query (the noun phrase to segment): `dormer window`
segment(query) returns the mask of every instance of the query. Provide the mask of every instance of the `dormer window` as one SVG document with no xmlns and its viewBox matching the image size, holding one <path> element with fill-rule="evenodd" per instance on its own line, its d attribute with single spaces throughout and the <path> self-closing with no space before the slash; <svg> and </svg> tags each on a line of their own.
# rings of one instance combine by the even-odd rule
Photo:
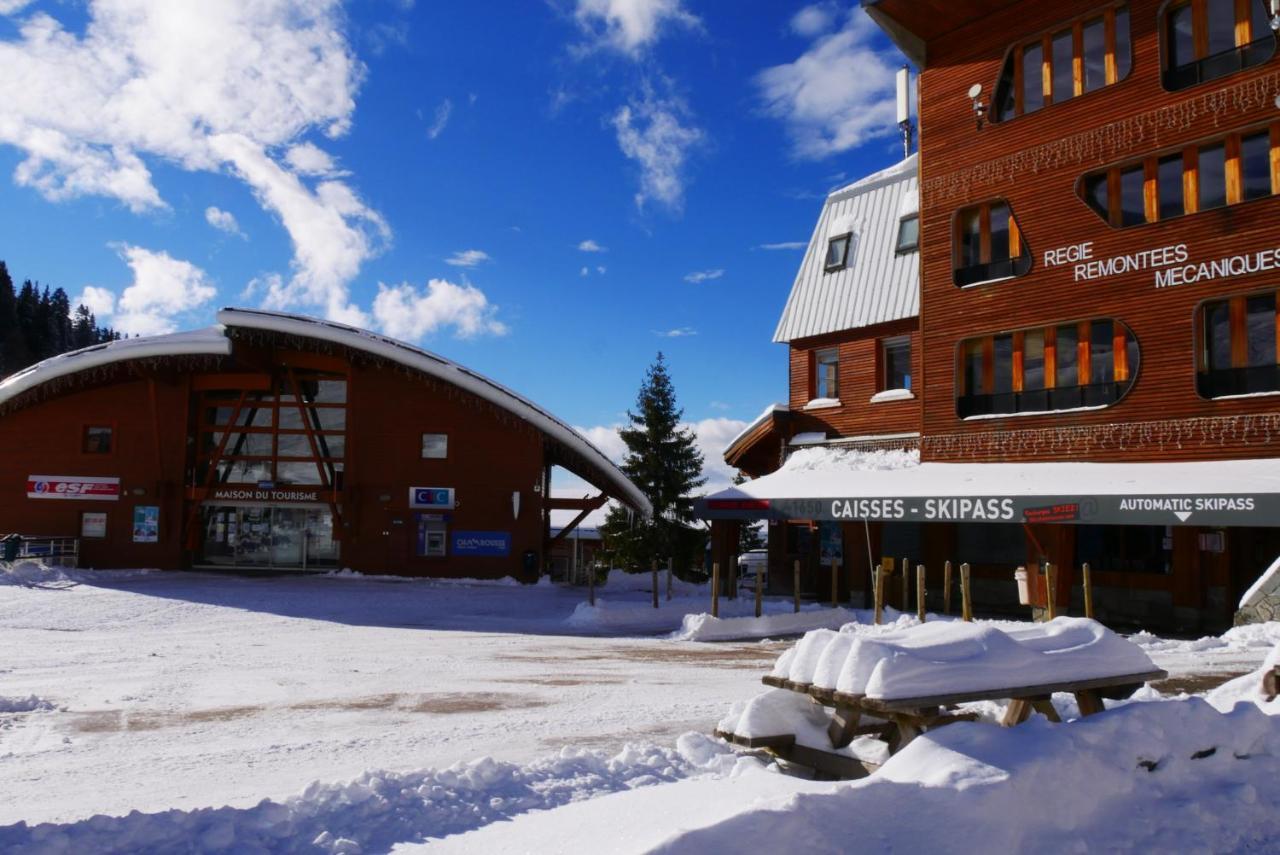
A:
<svg viewBox="0 0 1280 855">
<path fill-rule="evenodd" d="M 825 272 L 831 272 L 843 269 L 847 266 L 848 257 L 852 234 L 848 233 L 834 237 L 829 240 L 825 263 Z"/>
<path fill-rule="evenodd" d="M 918 251 L 919 245 L 919 215 L 910 215 L 900 219 L 896 244 L 896 254 L 902 254 Z"/>
</svg>

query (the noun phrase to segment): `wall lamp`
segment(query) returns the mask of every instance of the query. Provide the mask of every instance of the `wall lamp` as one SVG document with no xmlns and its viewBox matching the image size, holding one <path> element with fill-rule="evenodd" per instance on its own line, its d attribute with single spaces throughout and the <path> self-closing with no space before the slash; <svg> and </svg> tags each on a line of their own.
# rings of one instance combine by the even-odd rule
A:
<svg viewBox="0 0 1280 855">
<path fill-rule="evenodd" d="M 976 126 L 978 130 L 983 129 L 987 107 L 981 100 L 982 92 L 982 84 L 975 83 L 968 91 L 968 96 L 971 100 L 976 119 Z M 1273 3 L 1280 3 L 1280 0 L 1272 0 Z"/>
</svg>

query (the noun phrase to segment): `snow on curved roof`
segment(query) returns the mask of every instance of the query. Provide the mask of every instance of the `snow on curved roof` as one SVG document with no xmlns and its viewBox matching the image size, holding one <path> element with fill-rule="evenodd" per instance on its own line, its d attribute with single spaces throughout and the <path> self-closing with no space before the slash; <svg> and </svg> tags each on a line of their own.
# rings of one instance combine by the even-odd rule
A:
<svg viewBox="0 0 1280 855">
<path fill-rule="evenodd" d="M 248 328 L 326 341 L 378 356 L 439 379 L 472 393 L 529 423 L 597 471 L 607 484 L 596 485 L 647 516 L 653 511 L 647 498 L 608 457 L 571 427 L 528 400 L 492 380 L 440 356 L 387 337 L 344 325 L 303 316 L 257 310 L 226 308 L 217 314 L 219 325 L 200 330 L 119 340 L 55 356 L 0 380 L 0 406 L 24 392 L 55 379 L 110 364 L 141 359 L 190 355 L 230 356 L 233 348 L 226 327 Z"/>
<path fill-rule="evenodd" d="M 0 406 L 19 395 L 40 385 L 61 377 L 124 361 L 186 355 L 203 355 L 226 356 L 231 354 L 231 344 L 221 327 L 216 326 L 192 331 L 118 340 L 94 345 L 49 358 L 0 380 Z"/>
<path fill-rule="evenodd" d="M 645 496 L 608 457 L 571 427 L 525 398 L 487 377 L 438 355 L 394 339 L 346 325 L 303 316 L 249 309 L 225 308 L 216 315 L 219 323 L 227 327 L 249 328 L 327 341 L 381 357 L 437 378 L 478 396 L 529 423 L 598 470 L 615 497 L 647 516 L 652 513 L 651 504 Z"/>
<path fill-rule="evenodd" d="M 918 211 L 917 153 L 901 161 L 828 194 L 774 335 L 774 342 L 784 342 L 914 317 L 919 314 L 919 251 L 896 253 L 899 220 Z M 829 238 L 851 233 L 847 267 L 828 272 L 824 266 Z"/>
</svg>

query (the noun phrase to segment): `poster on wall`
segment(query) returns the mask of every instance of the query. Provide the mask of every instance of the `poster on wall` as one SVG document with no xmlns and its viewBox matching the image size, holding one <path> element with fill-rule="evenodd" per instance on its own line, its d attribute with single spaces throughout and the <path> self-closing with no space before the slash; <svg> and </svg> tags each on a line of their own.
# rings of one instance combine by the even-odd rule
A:
<svg viewBox="0 0 1280 855">
<path fill-rule="evenodd" d="M 135 506 L 133 518 L 133 542 L 138 543 L 158 543 L 159 514 L 160 510 L 158 506 Z"/>
<path fill-rule="evenodd" d="M 839 524 L 824 521 L 819 523 L 820 533 L 820 561 L 823 567 L 829 567 L 832 562 L 843 565 L 843 544 L 842 531 Z"/>
<path fill-rule="evenodd" d="M 82 514 L 81 531 L 81 537 L 87 539 L 101 539 L 106 537 L 107 525 L 107 514 L 103 512 L 86 512 Z"/>
<path fill-rule="evenodd" d="M 29 475 L 27 481 L 27 499 L 45 499 L 115 501 L 119 500 L 121 493 L 120 479 L 115 477 L 72 476 Z"/>
</svg>

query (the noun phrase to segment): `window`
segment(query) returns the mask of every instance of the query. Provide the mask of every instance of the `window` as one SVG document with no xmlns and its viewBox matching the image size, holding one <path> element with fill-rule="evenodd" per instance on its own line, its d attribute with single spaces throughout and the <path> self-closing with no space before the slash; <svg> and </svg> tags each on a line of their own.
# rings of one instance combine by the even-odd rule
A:
<svg viewBox="0 0 1280 855">
<path fill-rule="evenodd" d="M 996 123 L 1034 112 L 1052 104 L 1058 104 L 1117 82 L 1128 76 L 1131 65 L 1131 53 L 1128 7 L 1123 5 L 1112 7 L 1058 27 L 1032 40 L 1016 46 L 1009 53 L 996 86 L 992 118 Z"/>
<path fill-rule="evenodd" d="M 910 337 L 904 336 L 882 341 L 882 357 L 883 375 L 881 379 L 881 391 L 894 390 L 911 390 L 911 354 Z"/>
<path fill-rule="evenodd" d="M 1204 397 L 1211 398 L 1280 391 L 1280 369 L 1277 358 L 1277 337 L 1280 333 L 1277 327 L 1277 295 L 1275 291 L 1206 302 L 1200 309 L 1198 324 L 1202 341 L 1199 349 L 1197 379 L 1198 392 Z"/>
<path fill-rule="evenodd" d="M 837 349 L 819 350 L 815 355 L 814 394 L 811 396 L 815 399 L 839 399 L 839 384 L 838 380 L 839 358 Z"/>
<path fill-rule="evenodd" d="M 421 443 L 421 459 L 447 459 L 448 434 L 430 433 L 423 433 Z"/>
<path fill-rule="evenodd" d="M 88 454 L 110 454 L 112 450 L 113 428 L 106 426 L 86 426 L 83 431 L 82 438 L 82 452 Z"/>
<path fill-rule="evenodd" d="M 1181 0 L 1167 8 L 1160 28 L 1164 60 L 1163 81 L 1166 89 L 1174 91 L 1226 76 L 1268 61 L 1275 52 L 1275 37 L 1269 26 L 1265 0 Z"/>
<path fill-rule="evenodd" d="M 1009 206 L 1005 201 L 994 201 L 961 210 L 956 216 L 954 243 L 954 282 L 959 287 L 1025 275 L 1031 269 L 1031 255 Z"/>
<path fill-rule="evenodd" d="M 1177 151 L 1148 157 L 1141 161 L 1115 166 L 1084 176 L 1078 186 L 1078 195 L 1097 215 L 1114 227 L 1128 227 L 1268 197 L 1280 191 L 1280 122 L 1269 126 L 1231 134 Z"/>
<path fill-rule="evenodd" d="M 1081 525 L 1072 527 L 1076 535 L 1076 563 L 1088 563 L 1092 572 L 1114 572 L 1167 574 L 1172 572 L 1172 528 L 1163 526 L 1111 526 Z"/>
<path fill-rule="evenodd" d="M 845 268 L 852 234 L 830 238 L 825 263 L 825 270 L 829 272 Z"/>
<path fill-rule="evenodd" d="M 896 253 L 901 254 L 917 251 L 919 246 L 919 215 L 911 215 L 900 219 L 896 247 Z"/>
<path fill-rule="evenodd" d="M 1139 359 L 1137 341 L 1124 324 L 1106 318 L 989 336 L 963 342 L 959 351 L 957 411 L 961 418 L 1031 412 L 1043 412 L 1109 405 L 1118 401 L 1131 388 Z"/>
</svg>

